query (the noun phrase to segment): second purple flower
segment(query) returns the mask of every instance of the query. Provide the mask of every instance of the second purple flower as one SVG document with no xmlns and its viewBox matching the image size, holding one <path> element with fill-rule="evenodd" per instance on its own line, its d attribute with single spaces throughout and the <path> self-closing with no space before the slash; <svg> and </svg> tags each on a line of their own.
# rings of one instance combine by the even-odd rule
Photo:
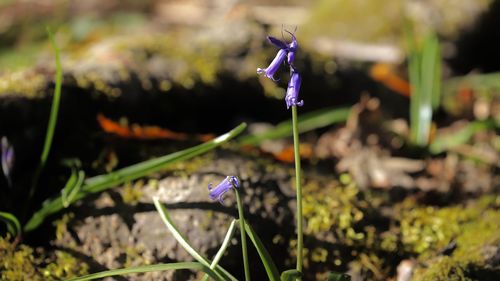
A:
<svg viewBox="0 0 500 281">
<path fill-rule="evenodd" d="M 238 178 L 234 176 L 228 176 L 214 188 L 212 188 L 212 184 L 208 184 L 209 195 L 212 200 L 218 199 L 221 204 L 223 204 L 223 195 L 227 192 L 234 187 L 235 188 L 240 188 L 240 184 Z"/>
</svg>

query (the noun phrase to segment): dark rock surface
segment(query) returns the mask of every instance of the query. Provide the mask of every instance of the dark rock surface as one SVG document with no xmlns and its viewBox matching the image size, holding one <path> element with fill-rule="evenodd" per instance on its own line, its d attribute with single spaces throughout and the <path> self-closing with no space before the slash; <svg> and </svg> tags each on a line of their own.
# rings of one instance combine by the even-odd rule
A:
<svg viewBox="0 0 500 281">
<path fill-rule="evenodd" d="M 158 183 L 132 187 L 140 192 L 136 201 L 127 203 L 123 200 L 126 187 L 121 187 L 102 194 L 92 201 L 88 200 L 73 209 L 75 216 L 67 225 L 67 230 L 53 243 L 55 247 L 69 248 L 108 268 L 115 268 L 164 262 L 193 260 L 189 254 L 179 245 L 163 223 L 152 202 L 152 196 L 158 196 L 169 211 L 178 228 L 198 251 L 208 257 L 212 257 L 218 249 L 224 237 L 231 220 L 237 216 L 236 205 L 232 193 L 226 193 L 224 205 L 209 199 L 207 187 L 208 183 L 216 184 L 227 175 L 236 175 L 241 178 L 244 202 L 247 212 L 247 219 L 253 226 L 267 245 L 278 263 L 282 266 L 288 254 L 282 251 L 271 251 L 281 247 L 293 232 L 294 220 L 290 205 L 294 203 L 294 196 L 290 184 L 292 170 L 267 163 L 261 160 L 246 158 L 232 152 L 223 150 L 211 155 L 191 175 L 168 172 L 162 176 Z M 220 264 L 232 270 L 241 270 L 239 236 L 235 235 L 233 244 Z M 138 277 L 130 277 L 130 280 L 185 280 L 186 275 L 178 275 L 171 273 L 149 273 Z M 264 273 L 256 254 L 252 249 L 251 254 L 256 279 Z M 278 233 L 285 239 L 276 245 L 271 242 Z"/>
</svg>

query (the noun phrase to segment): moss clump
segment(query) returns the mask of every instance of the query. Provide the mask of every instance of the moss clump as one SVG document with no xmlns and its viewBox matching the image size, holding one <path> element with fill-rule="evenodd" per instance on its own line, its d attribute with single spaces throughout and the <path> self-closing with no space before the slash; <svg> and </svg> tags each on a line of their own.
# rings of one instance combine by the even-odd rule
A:
<svg viewBox="0 0 500 281">
<path fill-rule="evenodd" d="M 480 222 L 484 213 L 499 203 L 495 196 L 486 196 L 481 199 L 465 207 L 460 205 L 442 208 L 434 207 L 423 207 L 415 208 L 415 203 L 412 201 L 406 201 L 400 206 L 401 210 L 399 220 L 400 229 L 392 232 L 396 233 L 399 232 L 405 252 L 417 254 L 424 258 L 431 256 L 435 250 L 440 250 L 444 248 L 455 238 L 462 234 L 464 230 L 464 225 L 469 223 Z"/>
<path fill-rule="evenodd" d="M 44 280 L 49 281 L 61 280 L 78 276 L 84 275 L 88 273 L 88 265 L 65 252 L 57 250 L 50 255 L 35 253 L 33 249 L 26 245 L 21 245 L 17 246 L 12 243 L 10 237 L 0 237 L 0 271 L 0 280 L 21 281 L 27 280 L 34 281 Z"/>
<path fill-rule="evenodd" d="M 414 280 L 418 281 L 463 280 L 499 280 L 500 276 L 500 265 L 497 258 L 500 254 L 500 231 L 497 224 L 500 220 L 500 211 L 491 209 L 478 213 L 477 217 L 473 220 L 460 226 L 460 232 L 455 239 L 457 247 L 450 256 L 438 256 L 423 263 L 423 266 L 417 269 Z M 462 211 L 467 212 L 470 207 Z"/>
<path fill-rule="evenodd" d="M 352 245 L 356 242 L 365 238 L 364 233 L 357 231 L 354 226 L 363 219 L 364 215 L 363 211 L 359 204 L 362 201 L 358 200 L 359 190 L 356 186 L 350 179 L 346 179 L 347 175 L 343 175 L 341 182 L 330 182 L 325 186 L 317 181 L 308 182 L 304 187 L 303 214 L 307 221 L 307 225 L 305 229 L 305 234 L 311 234 L 328 231 L 334 227 L 336 235 L 343 242 Z"/>
<path fill-rule="evenodd" d="M 133 184 L 133 185 L 130 183 L 126 184 L 122 191 L 120 192 L 123 202 L 130 205 L 134 206 L 138 204 L 143 194 L 142 189 L 144 185 L 144 181 L 142 180 L 138 180 L 138 181 Z"/>
</svg>

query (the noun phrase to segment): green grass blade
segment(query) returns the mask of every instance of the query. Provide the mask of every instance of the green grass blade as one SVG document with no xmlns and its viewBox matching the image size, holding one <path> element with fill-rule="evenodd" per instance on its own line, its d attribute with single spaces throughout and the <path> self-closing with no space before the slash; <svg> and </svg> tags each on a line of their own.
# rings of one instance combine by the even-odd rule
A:
<svg viewBox="0 0 500 281">
<path fill-rule="evenodd" d="M 417 138 L 419 130 L 419 121 L 421 92 L 420 69 L 420 54 L 417 48 L 415 41 L 413 37 L 413 33 L 410 32 L 407 39 L 409 47 L 408 52 L 408 67 L 410 83 L 411 87 L 410 106 L 410 130 L 411 138 L 415 143 Z"/>
<path fill-rule="evenodd" d="M 302 277 L 302 273 L 299 271 L 295 269 L 290 269 L 292 270 L 287 270 L 283 272 L 282 273 L 280 279 L 282 281 L 294 281 L 298 278 Z"/>
<path fill-rule="evenodd" d="M 154 204 L 162 219 L 165 224 L 174 237 L 183 248 L 196 260 L 200 263 L 205 266 L 217 276 L 225 280 L 238 280 L 225 271 L 221 271 L 222 267 L 216 265 L 216 269 L 210 269 L 210 261 L 195 250 L 190 244 L 184 236 L 178 229 L 173 222 L 168 213 L 168 212 L 161 202 L 160 203 L 158 197 L 153 198 Z"/>
<path fill-rule="evenodd" d="M 329 108 L 303 114 L 298 119 L 298 129 L 300 133 L 327 126 L 336 123 L 342 122 L 346 120 L 350 112 L 350 108 Z M 268 131 L 261 134 L 241 136 L 238 140 L 239 144 L 244 145 L 256 145 L 260 143 L 264 140 L 281 138 L 291 136 L 293 131 L 290 119 L 277 124 L 274 129 Z"/>
<path fill-rule="evenodd" d="M 279 281 L 280 277 L 279 272 L 276 266 L 269 253 L 263 244 L 260 239 L 252 228 L 248 223 L 245 223 L 245 229 L 247 234 L 253 243 L 265 268 L 267 274 L 270 281 Z"/>
<path fill-rule="evenodd" d="M 7 231 L 14 237 L 21 233 L 21 226 L 18 220 L 13 214 L 6 212 L 1 212 L 0 210 L 0 220 L 5 222 L 7 227 Z"/>
<path fill-rule="evenodd" d="M 33 182 L 29 191 L 28 196 L 28 201 L 30 201 L 34 194 L 36 189 L 38 179 L 46 163 L 51 147 L 56 126 L 60 103 L 62 82 L 62 69 L 60 55 L 60 50 L 57 45 L 52 33 L 48 27 L 47 29 L 47 33 L 53 49 L 55 54 L 56 65 L 55 86 L 51 108 L 45 139 L 43 148 L 42 153 L 40 159 L 40 163 L 37 169 L 33 178 Z"/>
<path fill-rule="evenodd" d="M 473 135 L 480 131 L 483 131 L 489 129 L 498 128 L 498 124 L 497 124 L 492 120 L 487 120 L 485 121 L 478 121 L 470 123 L 461 129 L 455 132 L 449 134 L 443 135 L 437 135 L 433 142 L 430 144 L 429 148 L 430 152 L 434 154 L 438 154 L 458 146 L 467 143 L 471 139 Z"/>
<path fill-rule="evenodd" d="M 214 269 L 218 264 L 230 243 L 230 242 L 234 235 L 236 224 L 239 220 L 233 220 L 230 225 L 227 232 L 222 244 L 221 245 L 219 249 L 211 263 L 210 266 L 211 269 Z M 205 275 L 202 279 L 202 281 L 204 281 L 208 280 L 209 275 Z"/>
<path fill-rule="evenodd" d="M 72 168 L 72 172 L 70 178 L 67 182 L 65 186 L 61 191 L 61 197 L 63 205 L 66 209 L 73 201 L 73 200 L 78 193 L 80 191 L 84 181 L 85 177 L 85 172 L 81 170 L 79 172 L 76 168 Z"/>
<path fill-rule="evenodd" d="M 331 272 L 328 277 L 327 280 L 328 281 L 350 281 L 351 279 L 352 278 L 348 275 L 343 273 L 333 272 Z"/>
<path fill-rule="evenodd" d="M 52 105 L 49 120 L 43 151 L 41 157 L 41 161 L 43 167 L 48 157 L 51 147 L 57 120 L 60 102 L 61 95 L 62 79 L 62 68 L 60 56 L 60 50 L 56 43 L 53 35 L 49 28 L 47 28 L 47 32 L 49 36 L 50 41 L 55 53 L 56 67 L 55 87 Z"/>
<path fill-rule="evenodd" d="M 435 110 L 439 107 L 441 103 L 442 81 L 442 75 L 441 54 L 440 45 L 437 37 L 434 34 L 434 38 L 436 46 L 434 53 L 433 78 L 432 99 L 432 109 Z"/>
<path fill-rule="evenodd" d="M 242 123 L 231 131 L 216 138 L 208 142 L 180 151 L 157 158 L 145 161 L 122 169 L 106 175 L 97 176 L 87 179 L 79 192 L 73 197 L 73 202 L 86 197 L 91 194 L 97 193 L 118 185 L 124 182 L 133 180 L 154 172 L 161 170 L 170 164 L 189 159 L 213 149 L 223 144 L 238 135 L 246 128 L 246 124 Z M 24 226 L 24 231 L 29 232 L 35 229 L 49 216 L 59 211 L 64 207 L 61 197 L 59 196 L 55 198 L 46 200 L 43 204 L 41 209 L 36 212 Z"/>
<path fill-rule="evenodd" d="M 141 273 L 170 270 L 183 270 L 181 269 L 204 271 L 214 279 L 218 281 L 225 281 L 219 278 L 215 275 L 205 266 L 199 263 L 195 262 L 181 262 L 175 263 L 160 264 L 140 266 L 120 269 L 111 270 L 95 273 L 80 277 L 73 278 L 66 281 L 81 281 L 97 279 L 113 276 L 140 273 Z"/>
<path fill-rule="evenodd" d="M 438 60 L 437 55 L 439 46 L 438 41 L 435 35 L 431 34 L 426 37 L 424 41 L 421 57 L 421 65 L 420 81 L 421 83 L 420 87 L 418 113 L 418 129 L 416 137 L 416 144 L 423 146 L 428 144 L 429 137 L 432 120 L 433 102 L 434 97 L 433 96 L 438 90 L 436 85 L 436 61 Z"/>
</svg>

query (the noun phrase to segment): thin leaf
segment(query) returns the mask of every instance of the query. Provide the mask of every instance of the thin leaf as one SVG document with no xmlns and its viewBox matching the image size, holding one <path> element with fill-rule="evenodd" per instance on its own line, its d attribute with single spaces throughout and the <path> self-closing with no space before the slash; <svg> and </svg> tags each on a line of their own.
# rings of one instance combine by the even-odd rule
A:
<svg viewBox="0 0 500 281">
<path fill-rule="evenodd" d="M 76 168 L 72 168 L 72 172 L 70 178 L 67 182 L 65 186 L 61 191 L 61 197 L 63 205 L 66 209 L 73 201 L 73 200 L 78 193 L 80 191 L 84 181 L 85 177 L 85 172 L 82 170 L 78 171 Z"/>
<path fill-rule="evenodd" d="M 432 120 L 433 100 L 433 94 L 438 91 L 436 84 L 435 86 L 436 80 L 435 67 L 438 48 L 439 48 L 437 38 L 432 34 L 427 36 L 424 42 L 421 58 L 421 62 L 420 84 L 421 82 L 419 97 L 420 98 L 418 111 L 419 115 L 418 119 L 419 127 L 416 138 L 416 143 L 419 145 L 424 146 L 428 144 L 429 137 Z"/>
<path fill-rule="evenodd" d="M 343 273 L 333 272 L 331 272 L 328 277 L 327 280 L 328 281 L 350 281 L 351 279 L 352 278 L 348 275 Z"/>
<path fill-rule="evenodd" d="M 441 57 L 441 52 L 439 43 L 438 39 L 437 39 L 434 34 L 435 45 L 436 43 L 436 48 L 434 53 L 434 57 L 433 74 L 434 74 L 433 78 L 432 99 L 432 109 L 435 110 L 440 106 L 441 102 L 442 82 L 441 84 L 442 79 L 442 75 L 441 70 L 442 72 Z"/>
<path fill-rule="evenodd" d="M 78 194 L 73 198 L 73 202 L 92 194 L 97 193 L 118 185 L 124 182 L 134 180 L 146 175 L 160 170 L 171 164 L 181 161 L 189 159 L 218 147 L 239 134 L 246 128 L 246 124 L 242 123 L 231 131 L 208 142 L 186 149 L 154 159 L 149 160 L 121 169 L 110 174 L 93 177 L 84 181 L 84 184 Z M 64 207 L 60 196 L 47 200 L 42 204 L 42 208 L 36 212 L 24 226 L 24 231 L 29 232 L 35 229 L 49 216 L 59 211 Z"/>
<path fill-rule="evenodd" d="M 29 202 L 35 193 L 36 188 L 39 177 L 46 163 L 51 147 L 57 121 L 60 104 L 62 83 L 63 76 L 60 55 L 60 50 L 58 47 L 51 30 L 47 27 L 46 30 L 53 49 L 55 54 L 56 68 L 55 82 L 55 86 L 49 119 L 46 131 L 45 139 L 43 148 L 42 153 L 40 157 L 40 163 L 35 173 L 31 187 L 28 193 L 28 200 Z"/>
<path fill-rule="evenodd" d="M 60 49 L 59 49 L 52 33 L 48 27 L 47 29 L 47 33 L 49 37 L 51 44 L 55 54 L 56 66 L 55 88 L 53 98 L 47 131 L 43 149 L 41 157 L 41 165 L 44 165 L 48 157 L 51 147 L 56 125 L 60 103 L 62 82 L 62 68 L 60 56 Z"/>
<path fill-rule="evenodd" d="M 408 68 L 411 87 L 410 109 L 411 139 L 416 145 L 423 146 L 428 145 L 433 109 L 435 109 L 440 105 L 441 82 L 441 60 L 439 48 L 439 42 L 437 36 L 432 33 L 425 37 L 421 49 L 417 46 L 411 26 L 407 26 L 408 60 Z"/>
<path fill-rule="evenodd" d="M 213 272 L 217 276 L 225 280 L 238 280 L 230 274 L 221 267 L 217 265 L 215 269 L 210 269 L 210 261 L 195 250 L 190 244 L 184 236 L 178 229 L 173 222 L 168 213 L 168 212 L 161 202 L 160 203 L 158 197 L 153 198 L 154 204 L 162 219 L 165 224 L 174 237 L 178 242 L 193 258 Z"/>
<path fill-rule="evenodd" d="M 294 281 L 298 278 L 302 277 L 302 273 L 299 271 L 295 269 L 290 269 L 292 270 L 287 270 L 283 272 L 282 271 L 281 277 L 281 281 Z"/>
<path fill-rule="evenodd" d="M 236 223 L 239 221 L 237 220 L 233 220 L 230 225 L 227 232 L 222 244 L 221 245 L 210 265 L 210 269 L 214 269 L 218 264 L 230 243 L 231 240 L 234 235 Z M 202 279 L 202 281 L 204 281 L 208 280 L 209 275 L 205 275 Z"/>
<path fill-rule="evenodd" d="M 441 134 L 436 137 L 430 145 L 429 148 L 430 152 L 434 154 L 438 154 L 443 152 L 454 148 L 460 145 L 467 143 L 472 137 L 472 136 L 478 132 L 497 127 L 498 129 L 498 125 L 492 120 L 488 120 L 486 121 L 478 121 L 470 123 L 465 126 L 459 130 L 455 132 L 451 133 L 445 135 Z"/>
<path fill-rule="evenodd" d="M 73 278 L 66 281 L 81 281 L 97 279 L 113 276 L 140 273 L 141 273 L 170 270 L 182 270 L 180 269 L 196 270 L 206 272 L 212 278 L 218 281 L 225 281 L 213 274 L 211 270 L 205 266 L 199 263 L 195 262 L 178 262 L 180 263 L 175 263 L 159 264 L 142 266 L 111 270 L 95 273 L 80 277 Z"/>
<path fill-rule="evenodd" d="M 419 118 L 420 96 L 421 91 L 420 88 L 421 84 L 420 77 L 420 54 L 417 47 L 414 36 L 413 32 L 413 28 L 409 22 L 405 26 L 406 41 L 408 46 L 408 68 L 410 83 L 411 90 L 410 103 L 410 130 L 411 138 L 415 143 L 416 136 L 418 135 L 419 127 Z"/>
<path fill-rule="evenodd" d="M 299 133 L 310 131 L 319 128 L 327 126 L 347 120 L 349 114 L 350 108 L 329 108 L 302 114 L 298 119 L 298 129 Z M 238 139 L 240 145 L 256 145 L 265 140 L 282 138 L 284 137 L 291 136 L 293 131 L 290 119 L 277 124 L 274 129 L 268 131 L 260 134 L 243 136 Z"/>
<path fill-rule="evenodd" d="M 245 230 L 247 234 L 253 243 L 265 268 L 267 274 L 270 281 L 276 281 L 280 280 L 279 272 L 276 266 L 269 253 L 263 244 L 260 239 L 252 228 L 248 223 L 245 223 Z"/>
<path fill-rule="evenodd" d="M 18 220 L 13 214 L 6 212 L 0 212 L 0 220 L 5 222 L 7 227 L 7 231 L 14 237 L 15 237 L 21 233 L 21 226 Z"/>
</svg>

